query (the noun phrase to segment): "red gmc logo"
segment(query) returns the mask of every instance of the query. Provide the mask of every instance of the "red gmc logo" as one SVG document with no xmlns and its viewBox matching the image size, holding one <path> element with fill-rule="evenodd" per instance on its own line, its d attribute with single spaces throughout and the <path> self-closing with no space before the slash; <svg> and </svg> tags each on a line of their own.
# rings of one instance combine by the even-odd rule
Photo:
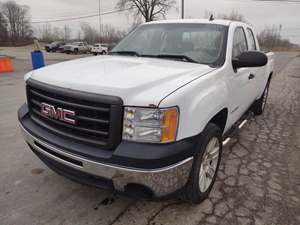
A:
<svg viewBox="0 0 300 225">
<path fill-rule="evenodd" d="M 75 112 L 73 111 L 68 110 L 58 107 L 56 108 L 52 105 L 45 103 L 41 103 L 41 111 L 42 115 L 47 116 L 47 117 L 62 121 L 67 122 L 65 123 L 75 124 L 76 122 L 75 120 L 70 118 L 70 116 L 75 116 Z"/>
</svg>

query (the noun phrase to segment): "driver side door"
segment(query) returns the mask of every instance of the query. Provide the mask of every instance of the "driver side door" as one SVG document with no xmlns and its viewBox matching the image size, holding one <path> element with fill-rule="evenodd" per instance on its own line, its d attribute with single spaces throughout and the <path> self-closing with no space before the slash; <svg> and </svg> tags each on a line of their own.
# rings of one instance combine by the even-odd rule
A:
<svg viewBox="0 0 300 225">
<path fill-rule="evenodd" d="M 239 68 L 235 70 L 232 66 L 232 71 L 229 80 L 228 84 L 229 94 L 229 110 L 231 121 L 227 121 L 230 123 L 230 126 L 234 124 L 237 120 L 239 120 L 244 113 L 248 110 L 252 103 L 254 98 L 253 81 L 253 76 L 251 72 L 251 68 Z M 233 39 L 232 55 L 232 59 L 237 58 L 244 52 L 248 50 L 248 45 L 245 31 L 243 27 L 240 26 L 235 29 Z"/>
</svg>

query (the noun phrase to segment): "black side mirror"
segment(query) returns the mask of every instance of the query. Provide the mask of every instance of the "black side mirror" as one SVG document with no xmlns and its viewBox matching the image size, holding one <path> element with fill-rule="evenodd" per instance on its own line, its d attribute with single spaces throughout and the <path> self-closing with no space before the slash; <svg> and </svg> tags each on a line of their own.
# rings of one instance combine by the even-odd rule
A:
<svg viewBox="0 0 300 225">
<path fill-rule="evenodd" d="M 238 58 L 234 58 L 232 61 L 233 68 L 236 69 L 246 67 L 261 67 L 266 65 L 268 61 L 268 57 L 264 53 L 257 51 L 245 51 L 247 52 L 243 52 Z"/>
</svg>

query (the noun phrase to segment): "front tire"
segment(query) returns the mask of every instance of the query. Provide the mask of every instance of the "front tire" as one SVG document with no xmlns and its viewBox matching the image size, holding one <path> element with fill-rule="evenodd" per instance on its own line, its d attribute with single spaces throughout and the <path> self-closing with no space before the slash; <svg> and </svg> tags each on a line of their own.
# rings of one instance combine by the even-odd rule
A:
<svg viewBox="0 0 300 225">
<path fill-rule="evenodd" d="M 251 108 L 251 110 L 254 114 L 256 116 L 263 114 L 264 111 L 266 106 L 268 96 L 269 92 L 270 81 L 268 81 L 264 91 L 261 97 L 262 98 L 260 98 L 254 102 Z"/>
<path fill-rule="evenodd" d="M 222 133 L 219 127 L 214 124 L 209 123 L 201 134 L 199 138 L 200 139 L 196 147 L 196 154 L 195 154 L 193 167 L 188 181 L 184 195 L 184 199 L 194 204 L 198 204 L 207 198 L 212 188 L 216 178 L 220 163 L 222 151 Z"/>
</svg>

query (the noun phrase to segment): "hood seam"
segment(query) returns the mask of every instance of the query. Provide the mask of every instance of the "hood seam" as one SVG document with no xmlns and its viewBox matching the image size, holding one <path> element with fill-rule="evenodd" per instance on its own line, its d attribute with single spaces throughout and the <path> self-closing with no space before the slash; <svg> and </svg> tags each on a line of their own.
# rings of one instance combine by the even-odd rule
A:
<svg viewBox="0 0 300 225">
<path fill-rule="evenodd" d="M 214 70 L 207 72 L 199 76 L 184 84 L 177 88 L 173 91 L 168 94 L 160 100 L 157 106 L 159 109 L 159 107 L 162 102 L 163 101 L 168 97 L 174 93 L 178 90 L 182 88 L 187 85 L 203 76 L 207 75 L 208 74 L 217 70 L 218 69 L 220 68 L 215 68 Z"/>
</svg>

